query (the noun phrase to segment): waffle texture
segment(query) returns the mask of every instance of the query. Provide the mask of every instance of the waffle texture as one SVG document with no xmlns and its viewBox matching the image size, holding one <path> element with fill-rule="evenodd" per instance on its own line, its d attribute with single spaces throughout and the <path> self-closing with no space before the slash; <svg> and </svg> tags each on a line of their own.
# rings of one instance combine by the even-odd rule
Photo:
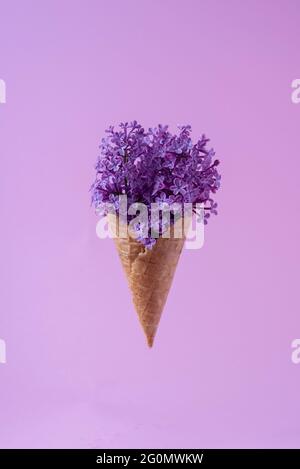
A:
<svg viewBox="0 0 300 469">
<path fill-rule="evenodd" d="M 146 249 L 142 244 L 131 237 L 123 238 L 116 237 L 114 240 L 124 270 L 127 278 L 133 301 L 140 322 L 146 336 L 148 345 L 152 347 L 159 323 L 172 283 L 178 262 L 185 240 L 184 238 L 172 238 L 173 230 L 171 230 L 171 238 L 159 238 L 154 246 L 151 250 Z M 111 217 L 109 221 L 112 229 L 117 229 L 115 219 Z"/>
</svg>

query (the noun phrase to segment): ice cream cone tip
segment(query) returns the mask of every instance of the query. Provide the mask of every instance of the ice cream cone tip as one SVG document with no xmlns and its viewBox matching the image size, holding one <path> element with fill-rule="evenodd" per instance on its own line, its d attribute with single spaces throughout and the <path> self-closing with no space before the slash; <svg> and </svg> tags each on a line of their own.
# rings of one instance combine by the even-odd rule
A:
<svg viewBox="0 0 300 469">
<path fill-rule="evenodd" d="M 153 346 L 154 338 L 153 336 L 149 336 L 148 338 L 147 336 L 147 341 L 149 348 L 152 348 Z"/>
</svg>

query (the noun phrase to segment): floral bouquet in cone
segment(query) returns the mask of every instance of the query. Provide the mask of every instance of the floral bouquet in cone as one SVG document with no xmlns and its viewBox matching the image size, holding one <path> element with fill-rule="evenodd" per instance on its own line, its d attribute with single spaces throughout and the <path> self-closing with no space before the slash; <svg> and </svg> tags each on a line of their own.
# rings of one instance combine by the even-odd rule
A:
<svg viewBox="0 0 300 469">
<path fill-rule="evenodd" d="M 217 168 L 219 164 L 213 149 L 206 147 L 209 141 L 204 135 L 194 143 L 191 138 L 191 126 L 180 126 L 178 134 L 172 134 L 167 127 L 160 125 L 147 131 L 134 120 L 130 123 L 121 123 L 118 130 L 111 126 L 102 140 L 100 147 L 101 152 L 96 165 L 96 179 L 92 187 L 92 202 L 100 215 L 108 217 L 111 232 L 132 294 L 133 302 L 150 347 L 152 346 L 157 329 L 192 218 L 196 216 L 200 222 L 206 224 L 211 214 L 217 214 L 217 206 L 212 197 L 219 187 L 221 177 Z"/>
</svg>

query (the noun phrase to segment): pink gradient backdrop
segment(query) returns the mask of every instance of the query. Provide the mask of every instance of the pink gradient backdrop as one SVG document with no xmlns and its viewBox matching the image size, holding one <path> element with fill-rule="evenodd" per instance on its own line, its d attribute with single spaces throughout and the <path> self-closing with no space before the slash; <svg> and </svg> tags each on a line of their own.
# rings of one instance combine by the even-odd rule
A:
<svg viewBox="0 0 300 469">
<path fill-rule="evenodd" d="M 7 103 L 0 106 L 0 169 L 1 257 L 0 336 L 7 342 L 7 364 L 0 366 L 0 447 L 67 447 L 100 448 L 129 447 L 299 447 L 300 437 L 299 409 L 300 367 L 291 362 L 291 340 L 300 336 L 299 295 L 300 105 L 291 104 L 291 81 L 299 76 L 300 1 L 92 1 L 0 1 L 0 75 L 7 83 Z M 204 131 L 210 138 L 222 162 L 223 186 L 218 196 L 220 214 L 207 226 L 205 247 L 198 251 L 184 251 L 153 349 L 148 349 L 136 317 L 112 241 L 100 241 L 95 234 L 96 218 L 89 204 L 89 187 L 93 179 L 98 143 L 107 124 L 135 118 L 148 127 L 157 123 L 191 123 L 195 137 Z"/>
</svg>

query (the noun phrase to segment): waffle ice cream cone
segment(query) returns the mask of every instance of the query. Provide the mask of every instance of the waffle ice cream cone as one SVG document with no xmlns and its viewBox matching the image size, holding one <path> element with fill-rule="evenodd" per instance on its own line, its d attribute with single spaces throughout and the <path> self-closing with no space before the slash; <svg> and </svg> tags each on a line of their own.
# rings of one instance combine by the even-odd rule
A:
<svg viewBox="0 0 300 469">
<path fill-rule="evenodd" d="M 149 347 L 152 347 L 154 339 L 173 279 L 181 252 L 185 241 L 185 237 L 179 238 L 174 238 L 174 229 L 171 229 L 171 238 L 165 238 L 160 237 L 152 249 L 146 249 L 141 243 L 129 236 L 125 238 L 116 237 L 114 240 L 124 270 L 127 278 L 133 301 L 140 322 L 146 336 Z M 109 223 L 112 229 L 117 229 L 115 218 L 110 217 Z"/>
</svg>

